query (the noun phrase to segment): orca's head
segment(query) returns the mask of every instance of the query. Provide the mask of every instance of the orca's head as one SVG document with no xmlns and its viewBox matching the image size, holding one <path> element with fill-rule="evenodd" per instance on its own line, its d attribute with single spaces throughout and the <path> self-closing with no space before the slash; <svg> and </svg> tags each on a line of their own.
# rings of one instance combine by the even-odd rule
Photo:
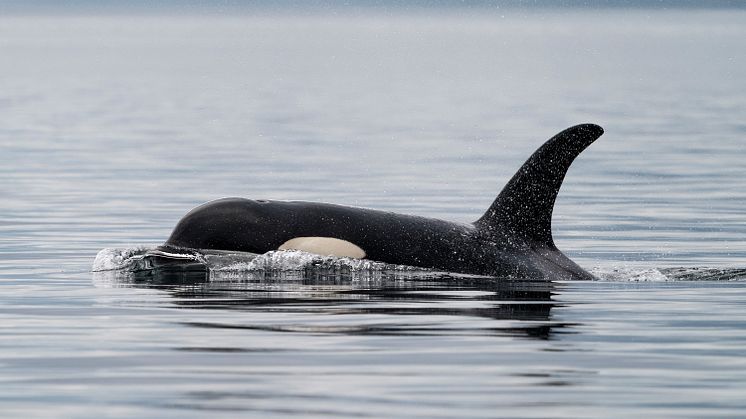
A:
<svg viewBox="0 0 746 419">
<path fill-rule="evenodd" d="M 255 251 L 259 248 L 255 241 L 260 240 L 262 235 L 260 229 L 264 226 L 278 227 L 268 220 L 276 219 L 278 210 L 274 201 L 239 198 L 223 198 L 205 203 L 193 209 L 178 222 L 165 245 L 182 248 Z"/>
</svg>

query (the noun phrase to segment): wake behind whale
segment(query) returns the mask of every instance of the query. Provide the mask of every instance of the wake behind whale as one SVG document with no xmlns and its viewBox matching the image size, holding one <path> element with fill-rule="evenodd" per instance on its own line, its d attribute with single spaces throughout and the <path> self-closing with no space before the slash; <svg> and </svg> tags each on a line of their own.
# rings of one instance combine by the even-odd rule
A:
<svg viewBox="0 0 746 419">
<path fill-rule="evenodd" d="M 168 240 L 158 250 L 164 254 L 180 254 L 189 249 L 199 249 L 246 252 L 261 254 L 276 250 L 299 250 L 317 254 L 364 259 L 395 265 L 405 265 L 455 273 L 549 280 L 593 279 L 592 275 L 565 256 L 554 244 L 551 228 L 554 203 L 568 169 L 578 155 L 603 134 L 603 128 L 593 124 L 582 124 L 564 130 L 547 141 L 523 165 L 507 184 L 484 215 L 473 223 L 465 224 L 383 211 L 312 202 L 255 200 L 240 198 L 226 198 L 206 203 L 192 210 L 179 221 Z"/>
</svg>

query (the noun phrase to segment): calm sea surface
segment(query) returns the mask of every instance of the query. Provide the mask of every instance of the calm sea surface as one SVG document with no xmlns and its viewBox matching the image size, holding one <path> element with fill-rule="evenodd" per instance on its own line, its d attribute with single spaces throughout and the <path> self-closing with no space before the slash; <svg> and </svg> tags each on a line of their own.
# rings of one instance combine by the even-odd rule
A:
<svg viewBox="0 0 746 419">
<path fill-rule="evenodd" d="M 277 15 L 0 17 L 0 417 L 316 416 L 321 417 L 733 417 L 746 415 L 746 11 L 686 10 L 529 11 L 512 9 L 482 13 Z M 600 281 L 539 283 L 468 277 L 453 278 L 343 266 L 329 274 L 285 260 L 273 272 L 233 271 L 204 276 L 140 277 L 122 271 L 90 272 L 101 248 L 137 249 L 160 245 L 183 213 L 205 201 L 225 196 L 326 201 L 469 222 L 479 217 L 522 162 L 548 137 L 581 121 L 601 124 L 607 133 L 582 154 L 570 170 L 554 210 L 556 244 Z"/>
</svg>

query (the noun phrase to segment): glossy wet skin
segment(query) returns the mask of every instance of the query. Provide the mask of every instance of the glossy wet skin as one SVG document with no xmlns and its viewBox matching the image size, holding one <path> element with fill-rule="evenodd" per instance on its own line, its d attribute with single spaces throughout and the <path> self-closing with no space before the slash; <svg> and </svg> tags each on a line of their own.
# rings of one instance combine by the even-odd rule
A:
<svg viewBox="0 0 746 419">
<path fill-rule="evenodd" d="M 290 240 L 306 237 L 329 238 L 348 242 L 361 249 L 368 259 L 399 265 L 409 265 L 459 273 L 552 280 L 589 279 L 593 277 L 561 253 L 554 244 L 551 225 L 554 203 L 568 169 L 577 156 L 603 134 L 603 128 L 593 124 L 580 124 L 564 130 L 548 140 L 534 152 L 507 184 L 484 215 L 472 224 L 462 224 L 435 219 L 331 204 L 310 202 L 253 200 L 241 198 L 227 198 L 209 202 L 192 210 L 179 222 L 165 245 L 169 247 L 226 250 L 262 253 L 278 249 Z"/>
<path fill-rule="evenodd" d="M 368 259 L 394 264 L 421 266 L 451 272 L 501 276 L 527 277 L 545 279 L 591 279 L 590 275 L 575 264 L 553 246 L 542 246 L 512 237 L 500 230 L 487 231 L 472 225 L 382 211 L 314 202 L 253 200 L 241 198 L 224 198 L 199 206 L 182 218 L 165 245 L 186 248 L 232 250 L 259 253 L 275 250 L 292 238 L 313 236 L 334 237 L 351 242 L 363 249 Z"/>
<path fill-rule="evenodd" d="M 311 236 L 332 237 L 351 242 L 363 249 L 369 259 L 392 263 L 435 267 L 439 260 L 447 262 L 443 265 L 452 266 L 469 255 L 466 243 L 475 239 L 475 230 L 472 226 L 431 219 L 388 212 L 321 203 L 290 201 L 258 201 L 240 198 L 226 198 L 207 203 L 194 209 L 181 220 L 166 244 L 181 247 L 236 250 L 257 253 L 276 250 L 284 243 L 294 238 Z"/>
</svg>

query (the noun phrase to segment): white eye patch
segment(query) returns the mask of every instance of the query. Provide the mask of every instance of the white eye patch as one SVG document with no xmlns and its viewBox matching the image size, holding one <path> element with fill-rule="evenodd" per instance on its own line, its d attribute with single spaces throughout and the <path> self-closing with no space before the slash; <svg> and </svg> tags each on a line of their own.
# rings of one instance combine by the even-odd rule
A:
<svg viewBox="0 0 746 419">
<path fill-rule="evenodd" d="M 364 250 L 358 246 L 348 241 L 329 237 L 297 237 L 287 241 L 280 246 L 277 250 L 299 250 L 320 255 L 327 256 L 346 257 L 360 259 L 364 258 L 366 254 Z"/>
</svg>

